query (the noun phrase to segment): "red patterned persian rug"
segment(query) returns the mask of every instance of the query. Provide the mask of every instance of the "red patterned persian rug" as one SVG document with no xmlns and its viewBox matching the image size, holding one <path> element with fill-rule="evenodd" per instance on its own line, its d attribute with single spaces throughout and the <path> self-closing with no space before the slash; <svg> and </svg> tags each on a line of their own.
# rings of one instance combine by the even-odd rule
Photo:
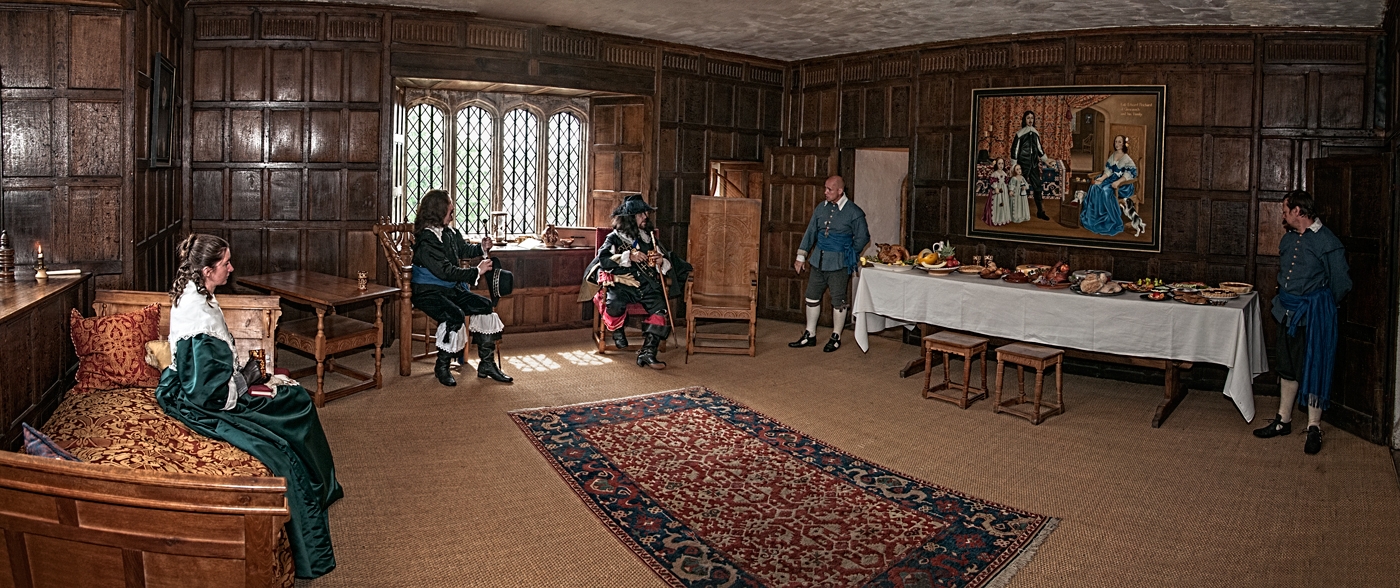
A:
<svg viewBox="0 0 1400 588">
<path fill-rule="evenodd" d="M 997 587 L 1005 584 L 1056 526 L 1056 519 L 990 503 L 880 467 L 820 442 L 701 386 L 687 389 L 581 405 L 513 411 L 511 416 L 602 523 L 670 585 L 687 587 Z"/>
</svg>

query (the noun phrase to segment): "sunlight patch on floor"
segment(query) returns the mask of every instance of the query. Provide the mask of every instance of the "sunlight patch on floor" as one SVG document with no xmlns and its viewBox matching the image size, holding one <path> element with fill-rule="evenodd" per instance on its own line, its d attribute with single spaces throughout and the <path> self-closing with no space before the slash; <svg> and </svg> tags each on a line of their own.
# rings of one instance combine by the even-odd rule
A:
<svg viewBox="0 0 1400 588">
<path fill-rule="evenodd" d="M 516 371 L 523 372 L 542 372 L 551 370 L 560 369 L 562 365 L 551 359 L 545 354 L 538 354 L 534 355 L 528 355 L 512 356 L 505 359 Z"/>
<path fill-rule="evenodd" d="M 613 363 L 612 359 L 602 356 L 590 351 L 575 350 L 577 351 L 563 352 L 558 354 L 570 363 L 579 366 L 595 366 Z"/>
</svg>

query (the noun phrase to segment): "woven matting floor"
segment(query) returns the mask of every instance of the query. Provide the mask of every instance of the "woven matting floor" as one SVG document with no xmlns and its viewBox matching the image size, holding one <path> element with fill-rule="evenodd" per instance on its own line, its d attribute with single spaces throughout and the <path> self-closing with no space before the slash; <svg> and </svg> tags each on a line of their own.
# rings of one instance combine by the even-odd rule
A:
<svg viewBox="0 0 1400 588">
<path fill-rule="evenodd" d="M 1160 429 L 1149 427 L 1161 388 L 1066 375 L 1066 413 L 1036 426 L 1010 415 L 993 414 L 987 400 L 965 409 L 919 397 L 922 375 L 900 380 L 897 370 L 918 355 L 916 347 L 877 337 L 867 355 L 851 344 L 832 354 L 786 347 L 801 326 L 761 320 L 757 356 L 696 355 L 687 366 L 675 348 L 661 355 L 672 367 L 663 371 L 639 369 L 628 352 L 595 356 L 587 330 L 507 335 L 504 345 L 513 386 L 477 379 L 469 370 L 454 389 L 437 385 L 429 362 L 416 363 L 411 377 L 399 377 L 394 348 L 385 357 L 385 387 L 331 402 L 321 412 L 347 496 L 329 512 L 339 569 L 299 587 L 496 586 L 663 587 L 662 582 L 599 523 L 506 415 L 510 409 L 577 404 L 700 384 L 837 447 L 903 473 L 991 501 L 1058 518 L 1061 524 L 1009 587 L 1309 586 L 1388 586 L 1400 579 L 1400 486 L 1388 450 L 1327 426 L 1321 455 L 1302 453 L 1303 435 L 1256 440 L 1232 403 L 1217 392 L 1192 391 Z M 347 359 L 347 364 L 372 368 L 372 356 L 366 352 Z M 1261 396 L 1257 401 L 1264 415 L 1278 400 Z M 305 361 L 283 352 L 283 366 Z"/>
</svg>

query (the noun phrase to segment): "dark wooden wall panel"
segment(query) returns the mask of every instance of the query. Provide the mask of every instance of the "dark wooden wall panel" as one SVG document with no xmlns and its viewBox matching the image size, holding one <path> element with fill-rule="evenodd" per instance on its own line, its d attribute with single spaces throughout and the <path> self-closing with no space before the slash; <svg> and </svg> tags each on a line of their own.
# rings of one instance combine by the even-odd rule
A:
<svg viewBox="0 0 1400 588">
<path fill-rule="evenodd" d="M 1379 137 L 1371 63 L 1381 35 L 1372 31 L 1262 33 L 1227 27 L 1216 30 L 1094 31 L 944 43 L 814 59 L 792 64 L 787 144 L 802 146 L 832 145 L 842 149 L 841 169 L 850 169 L 845 155 L 858 148 L 903 147 L 911 149 L 912 197 L 906 246 L 916 249 L 947 238 L 966 246 L 966 201 L 969 146 L 977 129 L 970 129 L 971 91 L 980 88 L 1075 84 L 1163 84 L 1167 85 L 1162 252 L 1157 254 L 985 241 L 980 243 L 1001 260 L 1065 259 L 1112 268 L 1118 276 L 1217 281 L 1227 276 L 1253 281 L 1267 272 L 1259 268 L 1275 253 L 1277 216 L 1266 216 L 1267 206 L 1303 184 L 1307 160 L 1333 152 L 1377 153 L 1384 149 Z"/>
</svg>

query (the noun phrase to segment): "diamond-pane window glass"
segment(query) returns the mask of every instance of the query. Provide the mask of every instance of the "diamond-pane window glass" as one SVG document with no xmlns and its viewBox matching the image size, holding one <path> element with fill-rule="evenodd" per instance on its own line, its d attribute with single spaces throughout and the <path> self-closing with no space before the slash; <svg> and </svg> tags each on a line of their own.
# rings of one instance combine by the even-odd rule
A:
<svg viewBox="0 0 1400 588">
<path fill-rule="evenodd" d="M 502 137 L 502 210 L 507 213 L 506 232 L 510 235 L 534 234 L 536 230 L 536 202 L 539 147 L 539 123 L 536 115 L 524 108 L 509 111 L 503 118 Z"/>
<path fill-rule="evenodd" d="M 483 235 L 489 232 L 492 191 L 493 122 L 489 113 L 483 108 L 472 106 L 458 111 L 456 118 L 456 197 L 458 201 L 456 211 L 458 228 L 471 235 Z"/>
<path fill-rule="evenodd" d="M 429 190 L 445 188 L 445 146 L 446 118 L 443 110 L 428 104 L 420 104 L 408 110 L 405 137 L 405 175 L 404 192 L 407 203 L 406 214 L 410 219 L 414 215 L 420 198 Z"/>
<path fill-rule="evenodd" d="M 582 123 L 578 117 L 568 112 L 560 112 L 549 117 L 547 126 L 548 168 L 546 211 L 546 223 L 558 226 L 578 226 L 582 167 Z"/>
</svg>

